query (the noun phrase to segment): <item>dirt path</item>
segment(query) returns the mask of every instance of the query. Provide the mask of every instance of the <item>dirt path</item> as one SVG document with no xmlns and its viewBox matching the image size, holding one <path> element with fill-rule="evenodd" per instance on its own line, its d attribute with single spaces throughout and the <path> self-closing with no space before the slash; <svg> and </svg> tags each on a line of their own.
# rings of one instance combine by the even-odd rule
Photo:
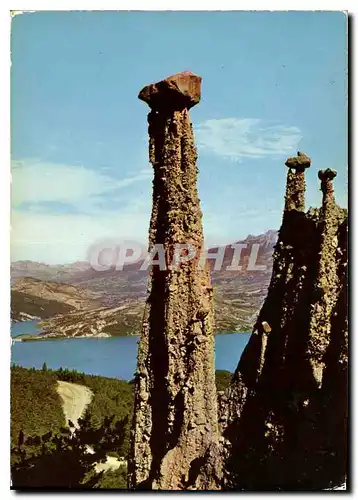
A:
<svg viewBox="0 0 358 500">
<path fill-rule="evenodd" d="M 67 424 L 70 419 L 78 430 L 79 427 L 78 419 L 82 417 L 87 407 L 90 403 L 93 397 L 93 393 L 87 386 L 62 381 L 58 381 L 57 391 L 61 398 L 63 403 L 63 409 Z M 126 460 L 119 460 L 115 457 L 107 456 L 105 463 L 98 463 L 94 466 L 97 473 L 104 471 L 116 469 L 122 465 L 126 464 Z M 93 453 L 92 447 L 87 446 L 88 453 Z"/>
<path fill-rule="evenodd" d="M 58 381 L 58 386 L 57 390 L 63 402 L 63 408 L 67 424 L 70 419 L 76 427 L 74 428 L 79 428 L 78 419 L 82 417 L 86 408 L 90 403 L 93 397 L 93 393 L 87 386 L 62 381 Z"/>
</svg>

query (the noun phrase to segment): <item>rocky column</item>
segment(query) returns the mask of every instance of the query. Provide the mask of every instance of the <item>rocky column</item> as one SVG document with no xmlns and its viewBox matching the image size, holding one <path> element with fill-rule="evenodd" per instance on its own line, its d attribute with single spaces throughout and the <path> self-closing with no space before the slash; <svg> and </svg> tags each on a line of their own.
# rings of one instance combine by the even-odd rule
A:
<svg viewBox="0 0 358 500">
<path fill-rule="evenodd" d="M 333 182 L 336 172 L 329 169 L 319 173 L 323 195 L 322 207 L 304 212 L 304 194 L 305 188 L 304 171 L 310 164 L 309 158 L 301 153 L 296 157 L 287 159 L 288 173 L 284 216 L 275 250 L 272 276 L 267 297 L 260 312 L 251 337 L 241 357 L 230 387 L 222 399 L 220 422 L 223 435 L 228 441 L 224 488 L 248 490 L 317 490 L 339 485 L 347 471 L 347 382 L 348 360 L 347 303 L 347 212 L 336 204 L 334 198 Z"/>
<path fill-rule="evenodd" d="M 272 304 L 270 304 L 270 297 L 274 295 L 274 302 L 284 308 L 287 297 L 287 283 L 290 279 L 292 275 L 293 269 L 297 263 L 297 254 L 300 254 L 299 250 L 304 243 L 301 232 L 306 232 L 305 221 L 305 170 L 311 166 L 311 159 L 304 153 L 298 152 L 297 156 L 288 158 L 285 164 L 288 168 L 286 186 L 285 203 L 282 223 L 275 248 L 274 256 L 273 271 L 268 296 L 267 305 L 267 312 L 265 306 L 259 321 L 266 320 L 266 313 L 272 309 Z M 282 316 L 282 308 L 280 311 L 276 310 L 274 314 L 268 314 L 269 320 L 269 324 L 274 327 L 275 332 L 280 328 L 277 323 Z M 291 229 L 295 226 L 295 230 Z M 280 300 L 276 299 L 280 296 Z"/>
<path fill-rule="evenodd" d="M 147 103 L 152 111 L 148 114 L 149 130 L 149 156 L 154 169 L 152 213 L 149 232 L 149 251 L 153 252 L 157 244 L 163 245 L 165 264 L 173 264 L 164 271 L 153 265 L 141 337 L 139 344 L 135 388 L 135 400 L 129 463 L 129 487 L 136 489 L 162 489 L 172 490 L 217 488 L 218 434 L 216 390 L 215 383 L 212 290 L 208 270 L 197 264 L 203 245 L 201 214 L 196 184 L 197 180 L 196 151 L 188 110 L 200 101 L 201 77 L 185 72 L 170 77 L 158 83 L 147 86 L 139 93 L 139 98 Z M 195 253 L 195 257 L 177 265 L 172 262 L 178 245 L 188 245 Z"/>
<path fill-rule="evenodd" d="M 339 277 L 337 273 L 338 261 L 336 257 L 338 245 L 338 230 L 339 226 L 342 221 L 340 215 L 341 209 L 335 204 L 333 180 L 337 175 L 336 171 L 329 169 L 318 171 L 318 176 L 321 182 L 321 190 L 323 194 L 321 213 L 321 224 L 320 247 L 318 267 L 318 274 L 315 286 L 315 295 L 316 301 L 313 306 L 312 314 L 310 324 L 310 333 L 308 345 L 308 356 L 312 366 L 313 374 L 319 388 L 322 382 L 324 363 L 324 355 L 330 340 L 331 320 L 332 311 L 335 305 L 339 281 Z"/>
<path fill-rule="evenodd" d="M 263 367 L 269 333 L 275 345 L 275 349 L 271 351 L 271 365 L 274 369 L 275 375 L 272 375 L 272 380 L 283 379 L 284 363 L 284 352 L 286 348 L 289 334 L 292 338 L 292 329 L 294 328 L 292 315 L 298 299 L 298 291 L 302 286 L 304 279 L 304 268 L 305 260 L 303 248 L 306 244 L 305 238 L 308 234 L 305 213 L 305 170 L 311 166 L 311 159 L 304 153 L 298 151 L 297 156 L 288 158 L 285 164 L 288 168 L 286 186 L 285 203 L 282 222 L 273 258 L 273 270 L 267 298 L 258 318 L 254 331 L 260 340 L 260 355 L 257 360 L 262 359 L 258 365 L 257 377 L 261 375 Z M 252 360 L 247 364 L 252 367 Z"/>
<path fill-rule="evenodd" d="M 311 159 L 304 153 L 298 151 L 297 156 L 288 158 L 285 164 L 288 168 L 283 219 L 273 257 L 273 269 L 267 297 L 253 329 L 253 334 L 242 355 L 236 370 L 230 390 L 226 412 L 221 411 L 220 416 L 222 432 L 230 422 L 240 419 L 241 413 L 248 394 L 256 387 L 262 374 L 265 362 L 268 343 L 276 346 L 270 350 L 269 376 L 265 378 L 276 387 L 278 380 L 285 381 L 284 368 L 284 353 L 287 343 L 288 331 L 287 326 L 294 310 L 297 292 L 297 285 L 301 280 L 302 254 L 301 250 L 306 242 L 301 233 L 306 234 L 305 215 L 305 170 L 311 166 Z"/>
<path fill-rule="evenodd" d="M 321 184 L 321 190 L 323 194 L 322 206 L 326 210 L 329 205 L 335 203 L 334 196 L 334 189 L 333 180 L 337 175 L 336 171 L 329 168 L 325 170 L 319 170 L 318 175 L 319 180 L 320 178 Z"/>
<path fill-rule="evenodd" d="M 306 155 L 304 153 L 298 152 L 296 157 L 292 157 L 288 158 L 285 164 L 289 169 L 287 176 L 285 204 L 285 211 L 295 210 L 300 211 L 305 211 L 305 174 L 304 176 L 305 169 L 310 167 L 311 163 L 311 159 Z"/>
</svg>

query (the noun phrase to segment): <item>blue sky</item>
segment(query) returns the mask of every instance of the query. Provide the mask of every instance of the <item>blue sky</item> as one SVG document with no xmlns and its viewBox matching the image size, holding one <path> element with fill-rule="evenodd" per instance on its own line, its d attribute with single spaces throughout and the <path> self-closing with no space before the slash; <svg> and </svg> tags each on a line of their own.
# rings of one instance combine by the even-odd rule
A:
<svg viewBox="0 0 358 500">
<path fill-rule="evenodd" d="M 280 227 L 286 176 L 285 159 L 299 149 L 312 156 L 312 166 L 307 173 L 307 206 L 320 206 L 321 197 L 317 175 L 318 169 L 330 167 L 339 171 L 335 182 L 337 202 L 347 206 L 347 117 L 346 16 L 337 12 L 39 12 L 16 16 L 12 22 L 12 260 L 28 259 L 51 263 L 65 263 L 86 258 L 87 250 L 92 244 L 107 238 L 127 238 L 146 243 L 151 205 L 151 172 L 147 150 L 147 106 L 137 99 L 138 92 L 145 85 L 180 71 L 189 70 L 202 76 L 202 100 L 191 112 L 199 155 L 199 192 L 202 205 L 205 236 L 207 245 L 230 243 L 253 234 Z"/>
</svg>

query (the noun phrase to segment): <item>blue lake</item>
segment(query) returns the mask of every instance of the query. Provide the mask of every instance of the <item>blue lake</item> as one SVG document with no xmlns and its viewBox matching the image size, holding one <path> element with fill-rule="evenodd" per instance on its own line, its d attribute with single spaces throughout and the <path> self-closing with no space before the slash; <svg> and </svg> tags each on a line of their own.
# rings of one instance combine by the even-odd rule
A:
<svg viewBox="0 0 358 500">
<path fill-rule="evenodd" d="M 52 369 L 64 368 L 73 369 L 90 374 L 119 378 L 127 380 L 132 379 L 136 367 L 137 345 L 139 337 L 114 337 L 110 338 L 85 338 L 44 341 L 14 342 L 12 346 L 12 353 L 11 362 L 26 367 L 41 368 L 44 362 Z M 216 369 L 234 371 L 241 355 L 250 337 L 250 333 L 237 333 L 233 334 L 221 334 L 216 336 Z M 39 332 L 37 320 L 12 324 L 12 337 L 27 333 L 35 334 Z"/>
<path fill-rule="evenodd" d="M 41 332 L 41 330 L 38 326 L 39 320 L 33 320 L 29 321 L 14 323 L 12 323 L 11 328 L 11 337 L 14 338 L 20 335 L 27 334 L 33 334 L 31 335 L 37 334 Z"/>
</svg>

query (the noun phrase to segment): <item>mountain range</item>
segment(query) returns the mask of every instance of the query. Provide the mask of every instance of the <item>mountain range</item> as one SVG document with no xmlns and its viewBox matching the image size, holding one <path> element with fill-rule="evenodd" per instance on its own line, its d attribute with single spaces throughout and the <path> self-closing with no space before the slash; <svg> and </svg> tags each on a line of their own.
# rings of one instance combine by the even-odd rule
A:
<svg viewBox="0 0 358 500">
<path fill-rule="evenodd" d="M 12 296 L 11 314 L 13 321 L 24 320 L 30 317 L 38 317 L 43 319 L 42 327 L 44 336 L 98 336 L 138 334 L 147 291 L 148 272 L 140 269 L 143 261 L 124 266 L 123 270 L 117 270 L 113 267 L 105 271 L 95 271 L 88 262 L 77 262 L 66 265 L 51 265 L 30 261 L 18 261 L 11 264 Z M 272 255 L 278 232 L 271 230 L 258 236 L 250 235 L 233 245 L 242 245 L 240 262 L 241 269 L 228 271 L 227 267 L 233 264 L 234 248 L 230 245 L 208 249 L 208 259 L 214 291 L 214 307 L 217 333 L 240 331 L 247 331 L 251 329 L 266 294 L 272 270 Z M 214 258 L 218 251 L 223 253 L 223 264 L 216 270 Z"/>
</svg>

